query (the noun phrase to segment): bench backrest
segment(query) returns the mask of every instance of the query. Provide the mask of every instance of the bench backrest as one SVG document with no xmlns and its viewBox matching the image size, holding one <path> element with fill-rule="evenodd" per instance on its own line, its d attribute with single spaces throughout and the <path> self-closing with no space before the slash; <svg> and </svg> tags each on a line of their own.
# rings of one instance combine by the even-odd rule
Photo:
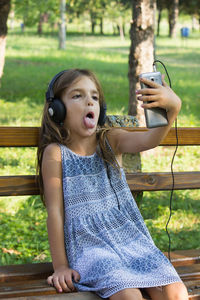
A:
<svg viewBox="0 0 200 300">
<path fill-rule="evenodd" d="M 147 173 L 140 172 L 136 173 L 127 173 L 127 180 L 131 190 L 134 191 L 149 191 L 170 190 L 172 185 L 172 176 L 170 172 L 155 172 Z M 0 127 L 0 147 L 38 147 L 39 127 Z M 16 176 L 0 176 L 0 196 L 29 195 L 39 195 L 39 189 L 37 184 L 36 175 L 18 175 Z M 200 172 L 175 172 L 174 177 L 175 183 L 174 188 L 175 190 L 188 189 L 200 189 Z M 180 146 L 195 145 L 200 145 L 200 128 L 178 128 L 178 140 Z M 163 146 L 176 146 L 176 135 L 175 130 L 173 127 L 160 145 Z M 123 128 L 126 130 L 142 131 L 147 130 L 146 128 Z"/>
</svg>

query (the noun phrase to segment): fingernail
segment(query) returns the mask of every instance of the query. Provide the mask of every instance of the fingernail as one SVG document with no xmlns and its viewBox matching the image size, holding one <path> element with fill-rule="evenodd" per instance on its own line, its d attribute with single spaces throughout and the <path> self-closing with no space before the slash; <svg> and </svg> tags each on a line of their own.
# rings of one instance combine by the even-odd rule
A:
<svg viewBox="0 0 200 300">
<path fill-rule="evenodd" d="M 138 90 L 136 90 L 135 93 L 138 94 L 139 94 Z"/>
</svg>

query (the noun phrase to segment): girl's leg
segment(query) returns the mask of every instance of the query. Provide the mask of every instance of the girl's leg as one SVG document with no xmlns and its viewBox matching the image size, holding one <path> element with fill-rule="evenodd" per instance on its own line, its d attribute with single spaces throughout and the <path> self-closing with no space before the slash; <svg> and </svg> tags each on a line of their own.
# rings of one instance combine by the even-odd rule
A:
<svg viewBox="0 0 200 300">
<path fill-rule="evenodd" d="M 151 288 L 147 288 L 144 290 L 148 293 L 152 300 L 165 300 L 163 293 L 163 288 L 161 287 L 153 287 Z"/>
<path fill-rule="evenodd" d="M 153 288 L 147 288 L 146 290 L 147 292 L 150 296 L 152 300 L 188 300 L 188 295 L 187 290 L 184 284 L 180 282 L 176 282 L 178 283 L 174 283 L 161 287 L 162 288 L 157 287 Z"/>
<path fill-rule="evenodd" d="M 182 282 L 177 282 L 163 287 L 163 292 L 167 300 L 188 300 L 188 294 L 187 290 L 185 286 Z"/>
<path fill-rule="evenodd" d="M 109 299 L 112 300 L 142 300 L 143 298 L 141 293 L 139 289 L 132 288 L 129 288 L 122 290 L 112 295 Z"/>
</svg>

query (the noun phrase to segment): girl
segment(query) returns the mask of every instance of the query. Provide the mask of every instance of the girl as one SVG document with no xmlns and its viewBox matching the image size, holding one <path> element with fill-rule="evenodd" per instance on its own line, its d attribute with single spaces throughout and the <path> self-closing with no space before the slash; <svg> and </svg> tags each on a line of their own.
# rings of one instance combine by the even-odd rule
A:
<svg viewBox="0 0 200 300">
<path fill-rule="evenodd" d="M 181 107 L 181 100 L 163 81 L 163 86 L 145 79 L 140 80 L 152 87 L 137 91 L 139 101 L 152 101 L 142 105 L 143 108 L 160 107 L 167 109 L 169 126 L 151 129 L 145 132 L 132 132 L 119 129 L 103 129 L 106 107 L 101 87 L 96 77 L 90 70 L 71 69 L 59 73 L 51 80 L 46 96 L 46 101 L 44 109 L 38 153 L 38 160 L 41 188 L 48 214 L 47 223 L 50 248 L 54 272 L 47 280 L 49 284 L 54 286 L 58 292 L 83 291 L 95 291 L 100 297 L 115 300 L 143 299 L 140 289 L 145 289 L 153 300 L 184 300 L 188 299 L 187 291 L 175 270 L 166 257 L 156 247 L 146 227 L 130 191 L 122 167 L 122 153 L 134 153 L 147 150 L 157 146 L 166 135 L 175 119 Z"/>
</svg>

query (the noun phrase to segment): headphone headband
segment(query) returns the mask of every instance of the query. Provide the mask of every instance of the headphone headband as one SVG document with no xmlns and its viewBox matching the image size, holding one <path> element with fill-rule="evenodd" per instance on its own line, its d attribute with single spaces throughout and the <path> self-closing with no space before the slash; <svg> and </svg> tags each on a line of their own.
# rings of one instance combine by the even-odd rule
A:
<svg viewBox="0 0 200 300">
<path fill-rule="evenodd" d="M 49 102 L 53 102 L 51 101 L 55 98 L 54 97 L 53 87 L 57 79 L 64 73 L 68 71 L 69 70 L 64 70 L 60 72 L 53 77 L 48 86 L 48 88 L 46 94 L 46 101 Z"/>
</svg>

